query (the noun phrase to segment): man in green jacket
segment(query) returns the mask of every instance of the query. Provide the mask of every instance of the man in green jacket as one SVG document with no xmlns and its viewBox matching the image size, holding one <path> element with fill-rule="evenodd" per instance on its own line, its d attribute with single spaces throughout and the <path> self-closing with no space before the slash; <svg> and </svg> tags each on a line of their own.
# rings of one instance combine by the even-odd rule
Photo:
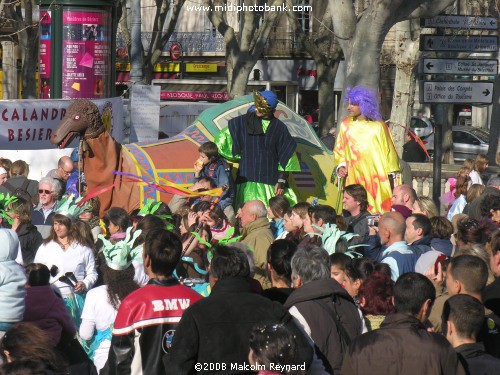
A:
<svg viewBox="0 0 500 375">
<path fill-rule="evenodd" d="M 261 284 L 264 289 L 270 288 L 271 285 L 266 273 L 267 252 L 274 239 L 273 235 L 270 229 L 270 224 L 267 218 L 267 211 L 264 203 L 258 200 L 253 200 L 244 203 L 237 216 L 240 221 L 242 238 L 241 242 L 247 245 L 253 251 L 256 268 L 255 277 Z"/>
</svg>

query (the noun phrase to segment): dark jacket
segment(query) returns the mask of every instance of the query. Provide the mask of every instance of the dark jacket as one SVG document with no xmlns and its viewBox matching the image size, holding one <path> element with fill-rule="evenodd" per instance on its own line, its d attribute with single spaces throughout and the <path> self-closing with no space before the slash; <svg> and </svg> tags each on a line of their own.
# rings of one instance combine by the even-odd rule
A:
<svg viewBox="0 0 500 375">
<path fill-rule="evenodd" d="M 486 323 L 482 333 L 481 341 L 485 344 L 486 352 L 500 359 L 500 278 L 496 278 L 496 280 L 485 288 L 482 294 L 483 302 L 487 309 L 486 314 Z"/>
<path fill-rule="evenodd" d="M 483 344 L 479 343 L 473 343 L 469 344 L 464 344 L 455 348 L 460 360 L 468 375 L 496 375 L 500 374 L 500 359 L 492 356 L 486 353 Z"/>
<path fill-rule="evenodd" d="M 31 287 L 26 289 L 25 309 L 23 321 L 30 322 L 36 325 L 45 332 L 51 344 L 55 347 L 59 343 L 62 335 L 69 337 L 74 337 L 77 332 L 71 317 L 67 311 L 64 303 L 61 297 L 58 297 L 50 285 Z"/>
<path fill-rule="evenodd" d="M 249 343 L 250 333 L 255 324 L 272 321 L 279 321 L 283 323 L 296 333 L 299 357 L 296 362 L 310 364 L 312 357 L 312 349 L 305 338 L 295 325 L 291 316 L 279 303 L 273 302 L 262 296 L 251 292 L 250 284 L 246 278 L 235 277 L 220 280 L 215 284 L 210 295 L 187 309 L 184 314 L 177 328 L 170 351 L 164 357 L 165 368 L 169 370 L 169 374 L 195 374 L 195 364 L 199 363 L 227 365 L 225 368 L 204 368 L 196 371 L 197 374 L 236 374 L 247 373 L 248 370 L 230 368 L 231 363 L 248 363 Z"/>
<path fill-rule="evenodd" d="M 414 255 L 415 253 L 418 257 L 421 255 L 431 250 L 431 238 L 427 236 L 424 236 L 424 237 L 414 242 L 410 245 L 407 246 L 413 251 Z"/>
<path fill-rule="evenodd" d="M 47 238 L 50 233 L 50 230 L 53 224 L 53 219 L 55 212 L 53 211 L 45 218 L 41 204 L 40 202 L 31 212 L 32 216 L 32 224 L 36 226 L 38 230 L 44 239 Z M 54 208 L 57 206 L 58 202 L 56 201 L 53 207 Z"/>
<path fill-rule="evenodd" d="M 387 316 L 379 329 L 363 334 L 352 342 L 344 359 L 341 375 L 361 374 L 406 375 L 432 375 L 442 374 L 457 375 L 465 374 L 464 370 L 459 361 L 457 355 L 444 336 L 428 332 L 425 326 L 416 318 L 405 314 L 395 313 Z"/>
<path fill-rule="evenodd" d="M 37 251 L 42 242 L 42 236 L 38 230 L 37 227 L 30 223 L 22 223 L 16 230 L 19 240 L 24 264 L 27 265 L 33 262 Z"/>
<path fill-rule="evenodd" d="M 430 243 L 431 247 L 431 248 L 444 254 L 449 258 L 452 254 L 453 248 L 453 246 L 450 240 L 448 239 L 432 238 Z"/>
<path fill-rule="evenodd" d="M 420 144 L 412 137 L 412 139 L 404 144 L 403 147 L 402 159 L 407 162 L 423 163 L 427 161 L 427 156 L 424 150 Z"/>
<path fill-rule="evenodd" d="M 317 353 L 329 373 L 339 374 L 344 353 L 342 349 L 340 336 L 333 318 L 334 313 L 332 307 L 334 302 L 342 325 L 349 336 L 349 341 L 361 334 L 361 319 L 357 308 L 349 294 L 334 279 L 324 279 L 310 282 L 301 286 L 292 293 L 284 305 L 300 321 L 305 320 L 308 328 L 304 327 L 305 331 L 310 333 L 311 338 L 317 347 Z"/>
<path fill-rule="evenodd" d="M 227 186 L 227 190 L 222 194 L 219 204 L 222 210 L 223 210 L 234 202 L 235 188 L 233 178 L 231 172 L 231 168 L 228 164 L 225 159 L 219 157 L 209 162 L 207 165 L 206 164 L 200 173 L 198 178 L 195 178 L 195 182 L 196 181 L 203 177 L 208 177 L 213 179 L 217 187 L 221 188 L 225 185 Z"/>
<path fill-rule="evenodd" d="M 38 190 L 38 181 L 34 180 L 28 179 L 24 176 L 15 176 L 8 179 L 7 182 L 15 188 L 20 188 L 23 186 L 24 182 L 28 180 L 29 182 L 26 189 L 27 192 L 31 198 L 31 204 L 38 204 L 39 199 Z M 8 193 L 12 195 L 15 193 L 11 191 L 5 186 L 0 186 L 0 192 L 4 193 Z"/>
<path fill-rule="evenodd" d="M 370 213 L 366 211 L 364 211 L 359 214 L 355 216 L 349 216 L 345 217 L 345 222 L 348 227 L 348 231 L 358 235 L 358 236 L 352 238 L 349 242 L 349 246 L 354 245 L 362 244 L 366 244 L 367 240 L 367 236 L 369 235 L 368 219 L 367 219 Z M 363 250 L 365 247 L 358 248 Z"/>
</svg>

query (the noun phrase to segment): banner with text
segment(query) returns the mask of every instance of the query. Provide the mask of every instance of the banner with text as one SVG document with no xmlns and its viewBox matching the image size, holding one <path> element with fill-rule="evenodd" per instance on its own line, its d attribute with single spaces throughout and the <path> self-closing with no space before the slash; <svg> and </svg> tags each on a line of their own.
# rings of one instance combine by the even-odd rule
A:
<svg viewBox="0 0 500 375">
<path fill-rule="evenodd" d="M 0 149 L 7 150 L 33 150 L 54 148 L 50 141 L 53 130 L 65 115 L 67 107 L 71 104 L 72 100 L 28 100 L 6 101 L 1 100 L 0 105 Z M 106 128 L 110 133 L 114 139 L 120 142 L 124 139 L 123 118 L 123 105 L 121 96 L 116 98 L 98 99 L 92 100 L 99 108 L 103 117 L 103 121 Z M 76 147 L 77 141 L 74 140 L 68 147 Z"/>
</svg>

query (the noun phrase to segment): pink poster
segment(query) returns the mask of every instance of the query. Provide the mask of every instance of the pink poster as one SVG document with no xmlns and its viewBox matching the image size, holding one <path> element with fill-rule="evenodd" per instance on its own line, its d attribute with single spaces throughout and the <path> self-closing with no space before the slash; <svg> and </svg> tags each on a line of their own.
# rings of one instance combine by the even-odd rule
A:
<svg viewBox="0 0 500 375">
<path fill-rule="evenodd" d="M 39 99 L 50 99 L 50 78 L 51 56 L 51 11 L 41 10 L 40 13 L 40 23 L 41 27 L 40 42 L 39 71 L 40 83 L 40 88 Z"/>
<path fill-rule="evenodd" d="M 105 11 L 94 10 L 90 11 L 70 10 L 63 10 L 62 69 L 62 98 L 94 98 L 109 97 L 111 84 L 110 73 L 111 56 L 110 51 L 110 28 L 109 13 Z"/>
</svg>

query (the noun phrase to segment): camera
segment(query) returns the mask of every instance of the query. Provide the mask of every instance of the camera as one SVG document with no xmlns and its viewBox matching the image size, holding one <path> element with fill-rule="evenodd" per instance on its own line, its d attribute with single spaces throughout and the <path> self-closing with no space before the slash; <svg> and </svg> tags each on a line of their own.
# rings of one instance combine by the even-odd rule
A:
<svg viewBox="0 0 500 375">
<path fill-rule="evenodd" d="M 367 216 L 367 222 L 368 226 L 378 226 L 379 218 L 380 220 L 380 215 L 369 215 L 371 216 Z"/>
</svg>

